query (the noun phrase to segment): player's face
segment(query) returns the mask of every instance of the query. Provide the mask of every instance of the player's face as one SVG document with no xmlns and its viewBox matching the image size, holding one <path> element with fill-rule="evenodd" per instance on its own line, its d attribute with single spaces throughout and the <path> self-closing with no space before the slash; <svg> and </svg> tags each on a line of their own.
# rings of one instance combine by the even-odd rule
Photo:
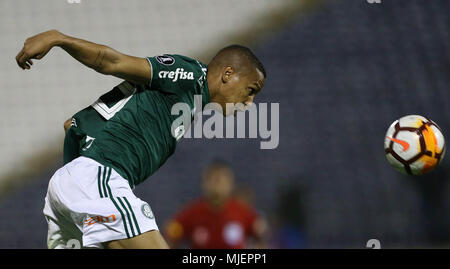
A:
<svg viewBox="0 0 450 269">
<path fill-rule="evenodd" d="M 240 103 L 244 105 L 245 107 L 242 107 L 242 110 L 247 106 L 250 106 L 253 102 L 256 95 L 260 92 L 264 85 L 264 75 L 258 69 L 254 68 L 254 70 L 241 74 L 233 72 L 231 69 L 231 74 L 227 74 L 225 70 L 223 79 L 224 83 L 222 85 L 222 99 L 220 103 L 222 107 L 225 117 L 233 113 L 236 114 L 237 111 L 233 109 L 233 105 Z"/>
</svg>

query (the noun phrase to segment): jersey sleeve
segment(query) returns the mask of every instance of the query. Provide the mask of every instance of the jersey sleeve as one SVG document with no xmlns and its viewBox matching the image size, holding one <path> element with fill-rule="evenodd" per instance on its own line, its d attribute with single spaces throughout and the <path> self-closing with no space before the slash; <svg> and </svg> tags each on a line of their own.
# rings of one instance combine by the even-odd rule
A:
<svg viewBox="0 0 450 269">
<path fill-rule="evenodd" d="M 199 87 L 201 84 L 200 82 L 205 79 L 206 72 L 199 61 L 180 55 L 165 54 L 153 57 L 147 57 L 151 67 L 152 75 L 150 82 L 147 86 L 150 90 L 156 90 L 164 93 L 177 95 L 183 99 L 187 97 L 187 95 L 192 96 L 200 92 Z"/>
</svg>

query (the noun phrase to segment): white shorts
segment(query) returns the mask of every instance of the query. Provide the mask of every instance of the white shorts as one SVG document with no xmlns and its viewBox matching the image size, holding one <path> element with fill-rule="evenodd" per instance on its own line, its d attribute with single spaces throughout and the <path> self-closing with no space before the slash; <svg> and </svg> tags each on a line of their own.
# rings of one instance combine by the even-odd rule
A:
<svg viewBox="0 0 450 269">
<path fill-rule="evenodd" d="M 145 232 L 158 229 L 153 213 L 149 205 L 134 195 L 127 180 L 120 176 L 114 169 L 104 166 L 92 159 L 84 157 L 79 157 L 57 170 L 50 180 L 47 193 L 43 212 L 48 222 L 48 235 L 47 240 L 48 248 L 67 248 L 88 247 L 103 248 L 102 243 L 110 241 L 135 237 Z"/>
</svg>

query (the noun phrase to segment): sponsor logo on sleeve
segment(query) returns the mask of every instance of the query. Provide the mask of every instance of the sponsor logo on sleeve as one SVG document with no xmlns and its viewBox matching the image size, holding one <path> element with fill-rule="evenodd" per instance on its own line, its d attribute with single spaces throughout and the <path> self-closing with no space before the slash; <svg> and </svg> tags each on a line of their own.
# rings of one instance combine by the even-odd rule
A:
<svg viewBox="0 0 450 269">
<path fill-rule="evenodd" d="M 161 56 L 156 56 L 156 60 L 160 63 L 164 65 L 169 66 L 173 65 L 175 63 L 175 59 L 171 56 L 167 55 L 159 55 Z"/>
<path fill-rule="evenodd" d="M 174 71 L 160 71 L 158 74 L 159 78 L 167 79 L 171 79 L 173 83 L 180 79 L 181 80 L 194 80 L 194 73 L 185 71 L 183 68 L 178 68 Z"/>
</svg>

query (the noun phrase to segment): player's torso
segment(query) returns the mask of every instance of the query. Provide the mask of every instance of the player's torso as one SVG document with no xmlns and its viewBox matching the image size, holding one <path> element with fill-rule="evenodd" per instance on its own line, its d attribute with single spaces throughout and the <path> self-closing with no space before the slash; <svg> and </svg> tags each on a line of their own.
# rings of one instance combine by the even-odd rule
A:
<svg viewBox="0 0 450 269">
<path fill-rule="evenodd" d="M 146 177 L 158 169 L 174 151 L 176 146 L 176 139 L 171 136 L 170 129 L 172 118 L 170 112 L 170 108 L 175 101 L 171 96 L 167 96 L 157 91 L 147 91 L 138 87 L 133 94 L 114 116 L 107 120 L 103 128 L 96 134 L 91 144 L 87 144 L 82 150 L 81 155 L 102 161 L 123 173 L 125 178 L 132 179 L 135 184 L 139 183 L 139 179 Z"/>
<path fill-rule="evenodd" d="M 114 168 L 134 185 L 140 183 L 159 168 L 175 150 L 177 139 L 181 138 L 180 134 L 176 135 L 173 122 L 180 116 L 172 113 L 173 106 L 178 103 L 184 103 L 193 111 L 195 107 L 194 95 L 205 90 L 206 72 L 200 68 L 204 66 L 192 59 L 185 60 L 182 56 L 164 56 L 174 61 L 167 66 L 155 58 L 150 58 L 153 73 L 151 85 L 134 85 L 128 82 L 123 82 L 112 90 L 102 96 L 89 108 L 81 111 L 73 117 L 81 127 L 74 129 L 85 135 L 80 141 L 80 155 L 92 158 Z M 93 114 L 92 109 L 96 111 L 97 115 Z"/>
</svg>

